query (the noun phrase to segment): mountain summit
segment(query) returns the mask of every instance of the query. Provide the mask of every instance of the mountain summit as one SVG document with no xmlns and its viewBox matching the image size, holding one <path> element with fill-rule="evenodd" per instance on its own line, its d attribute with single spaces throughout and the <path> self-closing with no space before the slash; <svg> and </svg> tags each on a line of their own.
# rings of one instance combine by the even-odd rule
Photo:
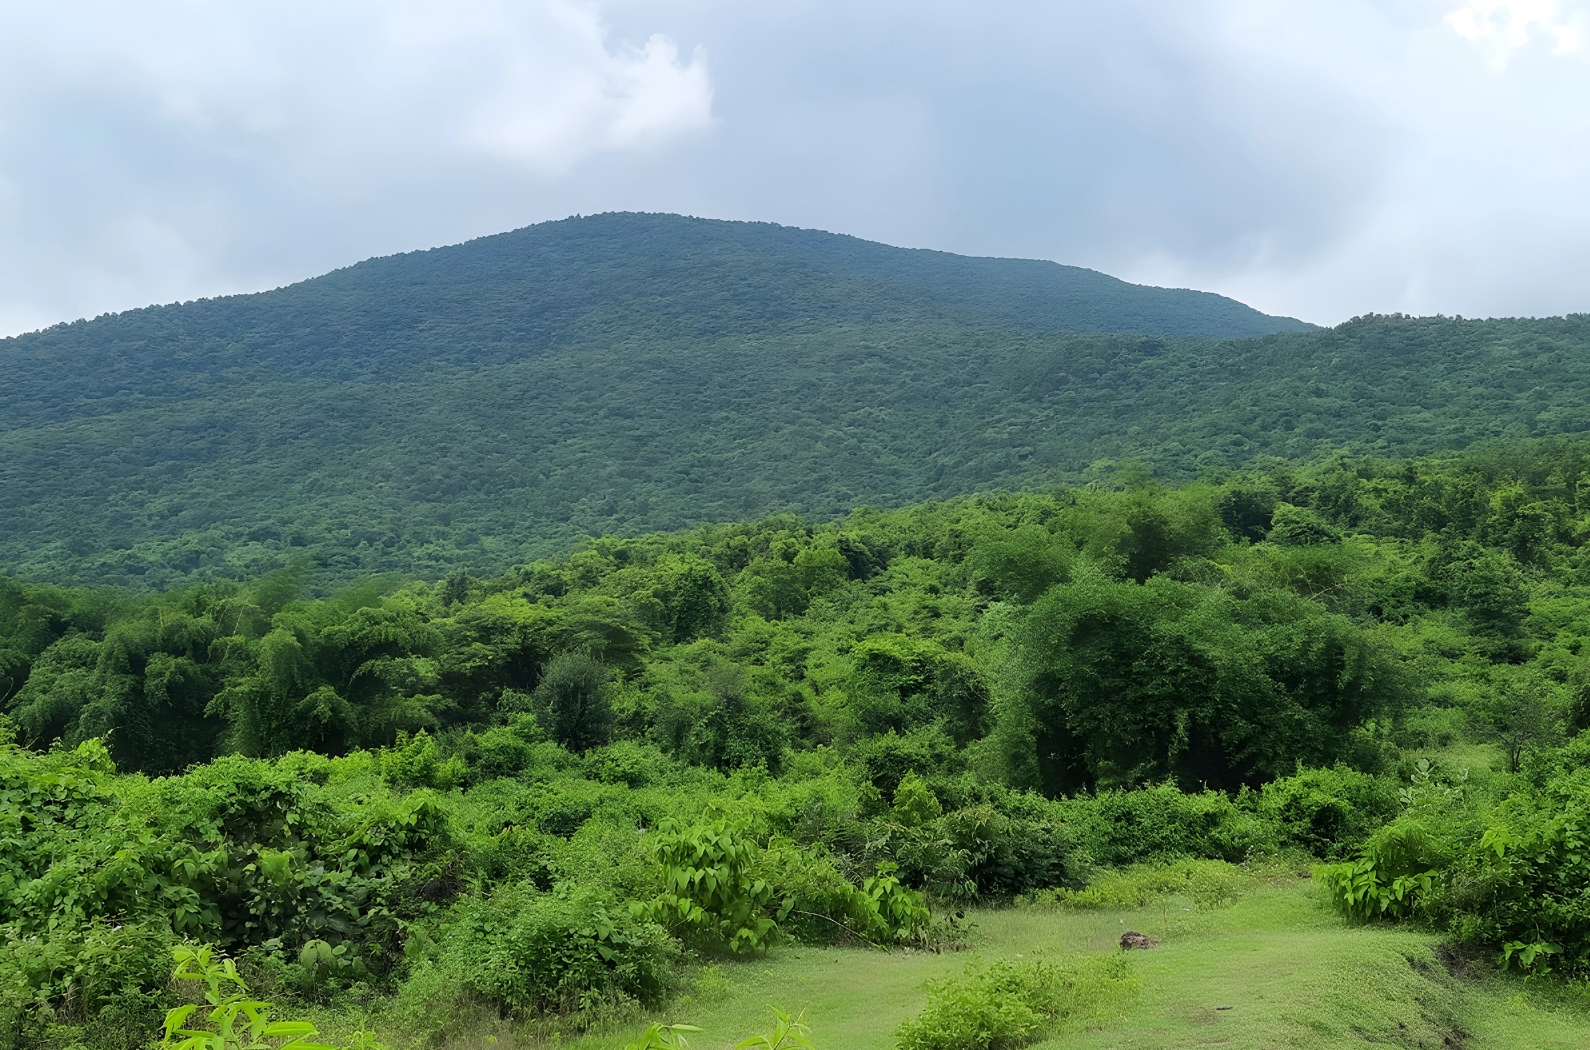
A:
<svg viewBox="0 0 1590 1050">
<path fill-rule="evenodd" d="M 522 351 L 575 337 L 622 319 L 650 330 L 662 325 L 673 335 L 749 334 L 796 324 L 935 321 L 1037 332 L 1121 332 L 1237 338 L 1310 328 L 1298 320 L 1267 315 L 1213 293 L 1135 285 L 1088 269 L 1033 260 L 966 257 L 938 251 L 899 248 L 837 234 L 758 223 L 709 220 L 662 214 L 612 213 L 550 222 L 443 248 L 375 259 L 257 298 L 260 324 L 288 314 L 306 297 L 378 314 L 377 323 L 388 329 L 413 332 L 438 323 L 456 323 L 490 341 L 502 340 Z"/>
</svg>

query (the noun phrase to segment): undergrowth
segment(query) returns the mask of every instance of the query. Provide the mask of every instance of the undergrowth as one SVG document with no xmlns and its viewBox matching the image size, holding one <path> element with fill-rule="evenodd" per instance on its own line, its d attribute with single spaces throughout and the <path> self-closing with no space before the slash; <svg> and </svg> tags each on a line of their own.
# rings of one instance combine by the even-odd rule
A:
<svg viewBox="0 0 1590 1050">
<path fill-rule="evenodd" d="M 1142 907 L 1168 898 L 1185 899 L 1198 909 L 1219 907 L 1234 902 L 1254 881 L 1255 875 L 1244 868 L 1219 860 L 1185 860 L 1166 864 L 1133 866 L 1119 870 L 1106 870 L 1095 875 L 1084 888 L 1074 890 L 1061 887 L 1042 890 L 1022 899 L 1021 903 L 1031 907 L 1076 909 L 1124 909 Z"/>
<path fill-rule="evenodd" d="M 1041 959 L 1003 960 L 985 967 L 974 961 L 963 973 L 928 983 L 928 1003 L 920 1014 L 899 1026 L 899 1050 L 1013 1050 L 1045 1039 L 1066 1025 L 1096 1015 L 1100 1010 L 1137 992 L 1138 983 L 1124 954 L 1110 954 L 1062 964 Z"/>
</svg>

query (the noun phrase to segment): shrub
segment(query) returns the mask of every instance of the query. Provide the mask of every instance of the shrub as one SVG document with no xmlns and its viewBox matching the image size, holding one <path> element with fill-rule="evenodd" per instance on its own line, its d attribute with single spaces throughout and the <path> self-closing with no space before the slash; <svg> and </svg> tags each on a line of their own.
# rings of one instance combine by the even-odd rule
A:
<svg viewBox="0 0 1590 1050">
<path fill-rule="evenodd" d="M 772 845 L 758 860 L 757 872 L 773 888 L 773 897 L 781 901 L 779 925 L 784 933 L 804 943 L 830 944 L 853 940 L 874 940 L 875 932 L 865 923 L 857 924 L 853 909 L 857 889 L 839 869 L 833 856 L 821 847 L 803 851 L 785 840 Z"/>
<path fill-rule="evenodd" d="M 1430 748 L 1443 749 L 1465 740 L 1470 731 L 1468 717 L 1464 709 L 1453 707 L 1436 707 L 1432 706 L 1409 712 L 1397 733 L 1397 743 L 1402 747 L 1412 749 Z"/>
<path fill-rule="evenodd" d="M 855 885 L 841 872 L 832 856 L 821 845 L 802 851 L 789 842 L 775 842 L 763 854 L 757 868 L 772 888 L 774 899 L 780 901 L 778 924 L 782 932 L 807 943 L 837 943 L 852 939 L 881 947 L 924 939 L 932 916 L 921 894 L 903 885 L 897 876 L 898 866 L 886 861 L 878 863 L 875 875 Z"/>
<path fill-rule="evenodd" d="M 940 852 L 926 881 L 935 892 L 956 900 L 984 899 L 999 900 L 1040 888 L 1077 882 L 1080 865 L 1069 830 L 1050 820 L 1033 820 L 1009 816 L 987 804 L 953 810 L 934 824 L 934 844 Z"/>
<path fill-rule="evenodd" d="M 545 775 L 572 758 L 558 745 L 547 740 L 539 723 L 531 715 L 517 714 L 510 717 L 510 725 L 490 728 L 482 733 L 470 733 L 460 739 L 460 749 L 468 767 L 468 781 L 473 784 L 506 777 L 523 777 L 534 771 Z"/>
<path fill-rule="evenodd" d="M 892 797 L 899 785 L 910 772 L 953 772 L 959 760 L 954 741 L 941 725 L 933 724 L 901 735 L 892 730 L 863 740 L 856 744 L 853 754 L 867 780 L 885 796 Z"/>
<path fill-rule="evenodd" d="M 930 911 L 919 894 L 903 886 L 895 874 L 898 866 L 884 861 L 878 865 L 876 875 L 865 880 L 859 890 L 852 892 L 851 915 L 879 942 L 902 942 L 924 934 L 931 917 Z"/>
<path fill-rule="evenodd" d="M 953 901 L 1000 900 L 1050 886 L 1079 884 L 1085 864 L 1068 827 L 1061 823 L 1052 804 L 1035 797 L 1005 795 L 998 805 L 987 801 L 950 810 L 935 819 L 922 820 L 933 809 L 916 795 L 912 777 L 902 780 L 897 798 L 906 800 L 879 819 L 835 827 L 827 837 L 837 850 L 865 864 L 887 859 L 899 864 L 900 878 L 909 885 L 927 889 L 933 896 Z"/>
<path fill-rule="evenodd" d="M 1399 806 L 1395 783 L 1339 766 L 1328 769 L 1300 770 L 1297 774 L 1266 784 L 1256 802 L 1255 812 L 1278 825 L 1280 844 L 1299 847 L 1314 856 L 1328 858 L 1340 857 L 1360 847 L 1373 831 L 1395 817 Z"/>
<path fill-rule="evenodd" d="M 172 934 L 162 922 L 113 924 L 96 920 L 80 925 L 69 924 L 37 935 L 18 937 L 14 928 L 0 926 L 0 1047 L 10 1048 L 44 1041 L 47 1035 L 62 1044 L 80 1041 L 106 1049 L 141 1046 L 144 1034 L 158 1026 L 161 994 L 171 967 Z"/>
<path fill-rule="evenodd" d="M 436 958 L 416 967 L 416 991 L 457 1001 L 465 998 L 491 1005 L 506 1015 L 524 1017 L 547 1013 L 588 1013 L 601 1005 L 631 1000 L 650 1005 L 662 999 L 678 950 L 663 929 L 653 923 L 633 916 L 607 896 L 585 887 L 543 893 L 523 883 L 501 890 L 488 900 L 473 900 L 460 907 L 444 927 Z"/>
<path fill-rule="evenodd" d="M 734 952 L 748 952 L 767 946 L 776 933 L 776 922 L 770 913 L 773 906 L 773 887 L 756 873 L 762 849 L 742 826 L 720 818 L 685 828 L 670 819 L 662 824 L 656 846 L 663 891 L 644 908 L 645 914 L 676 934 L 726 947 Z"/>
<path fill-rule="evenodd" d="M 1555 968 L 1577 977 L 1590 973 L 1590 904 L 1585 889 L 1590 880 L 1590 787 L 1582 771 L 1557 779 L 1546 791 L 1514 797 L 1500 807 L 1492 825 L 1453 862 L 1445 895 L 1438 905 L 1446 914 L 1448 924 L 1461 939 L 1491 948 L 1504 967 L 1516 965 L 1539 972 Z"/>
<path fill-rule="evenodd" d="M 604 783 L 625 785 L 631 788 L 639 788 L 655 782 L 662 782 L 677 767 L 659 748 L 630 741 L 619 741 L 586 754 L 584 764 L 587 776 Z"/>
<path fill-rule="evenodd" d="M 938 819 L 943 813 L 942 805 L 925 782 L 913 771 L 907 773 L 900 781 L 894 793 L 893 813 L 895 820 L 905 827 L 914 828 Z"/>
<path fill-rule="evenodd" d="M 900 1050 L 1012 1050 L 1044 1039 L 1066 1022 L 1090 1016 L 1106 1003 L 1135 989 L 1126 958 L 1120 954 L 1090 958 L 1072 967 L 1039 960 L 997 962 L 985 969 L 973 964 L 962 974 L 928 983 L 928 1005 L 917 1017 L 905 1021 L 897 1031 Z"/>
<path fill-rule="evenodd" d="M 1369 838 L 1356 859 L 1318 869 L 1317 876 L 1335 904 L 1345 914 L 1362 919 L 1403 918 L 1410 915 L 1427 900 L 1447 859 L 1441 846 L 1423 825 L 1415 819 L 1404 818 L 1381 829 Z"/>
<path fill-rule="evenodd" d="M 1242 862 L 1251 853 L 1276 846 L 1274 828 L 1222 792 L 1184 793 L 1170 783 L 1134 790 L 1104 791 L 1094 795 L 1083 795 L 1057 803 L 1055 809 L 1083 853 L 1094 863 L 1109 866 L 1124 866 L 1139 862 L 1163 861 L 1187 857 Z"/>
<path fill-rule="evenodd" d="M 303 1050 L 337 1050 L 330 1046 L 309 1041 L 319 1033 L 311 1022 L 275 1020 L 276 1006 L 254 998 L 232 960 L 216 956 L 211 948 L 180 945 L 173 949 L 177 965 L 172 975 L 175 980 L 200 982 L 203 986 L 203 1003 L 184 1005 L 168 1011 L 163 1028 L 162 1050 L 270 1050 L 275 1047 Z M 342 1050 L 385 1050 L 361 1028 L 355 1045 Z"/>
</svg>

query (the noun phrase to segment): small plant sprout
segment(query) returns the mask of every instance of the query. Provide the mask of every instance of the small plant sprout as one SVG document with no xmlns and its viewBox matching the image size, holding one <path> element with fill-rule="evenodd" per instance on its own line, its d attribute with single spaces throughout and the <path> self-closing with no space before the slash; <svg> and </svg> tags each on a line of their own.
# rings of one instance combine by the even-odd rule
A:
<svg viewBox="0 0 1590 1050">
<path fill-rule="evenodd" d="M 667 1024 L 653 1023 L 646 1028 L 637 1041 L 629 1044 L 624 1050 L 687 1050 L 688 1044 L 684 1033 L 697 1033 L 703 1030 L 696 1026 L 685 1024 Z"/>
<path fill-rule="evenodd" d="M 205 1006 L 187 1005 L 167 1011 L 160 1050 L 339 1050 L 334 1046 L 310 1041 L 319 1033 L 311 1022 L 272 1020 L 273 1007 L 270 1003 L 254 999 L 232 960 L 218 956 L 211 947 L 176 946 L 173 951 L 176 965 L 171 977 L 180 980 L 195 980 L 203 983 Z M 387 1050 L 361 1026 L 352 1045 L 341 1050 Z M 203 1010 L 203 1027 L 188 1027 Z"/>
<path fill-rule="evenodd" d="M 816 1050 L 810 1039 L 810 1029 L 803 1021 L 804 1013 L 794 1018 L 775 1007 L 773 1011 L 777 1021 L 769 1034 L 751 1036 L 735 1044 L 734 1050 L 800 1050 Z"/>
</svg>

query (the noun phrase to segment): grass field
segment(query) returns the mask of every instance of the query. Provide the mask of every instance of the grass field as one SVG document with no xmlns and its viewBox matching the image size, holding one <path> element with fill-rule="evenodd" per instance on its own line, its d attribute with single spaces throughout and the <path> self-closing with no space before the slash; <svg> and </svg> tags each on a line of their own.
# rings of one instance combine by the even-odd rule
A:
<svg viewBox="0 0 1590 1050">
<path fill-rule="evenodd" d="M 1163 938 L 1159 948 L 1131 954 L 1138 989 L 1129 998 L 1039 1046 L 1049 1048 L 1321 1048 L 1381 1046 L 1562 1049 L 1590 1047 L 1590 994 L 1556 984 L 1501 975 L 1485 964 L 1465 964 L 1440 951 L 1435 937 L 1407 928 L 1350 926 L 1322 904 L 1310 882 L 1297 878 L 1265 881 L 1227 907 L 1199 912 L 1183 899 L 1128 911 L 1044 911 L 1020 909 L 975 912 L 969 952 L 941 954 L 785 947 L 753 962 L 719 963 L 698 972 L 695 992 L 666 1010 L 665 1019 L 696 1024 L 705 1030 L 690 1040 L 693 1048 L 717 1050 L 770 1027 L 770 1006 L 803 1013 L 821 1050 L 893 1050 L 895 1028 L 925 1003 L 924 980 L 959 971 L 971 961 L 1040 953 L 1054 959 L 1114 950 L 1121 931 L 1133 929 Z M 616 1050 L 635 1035 L 632 1029 L 566 1041 L 569 1050 Z M 458 1045 L 513 1046 L 512 1033 L 481 1033 Z"/>
<path fill-rule="evenodd" d="M 690 1023 L 704 1030 L 690 1037 L 690 1050 L 721 1050 L 772 1027 L 772 1006 L 805 1017 L 818 1050 L 894 1050 L 897 1026 L 924 1008 L 927 981 L 1002 958 L 1042 956 L 1059 962 L 1116 950 L 1121 932 L 1131 929 L 1162 939 L 1158 948 L 1128 954 L 1133 981 L 1098 1013 L 1035 1045 L 1038 1050 L 1174 1050 L 1215 1046 L 1235 1050 L 1329 1050 L 1370 1046 L 1470 1050 L 1582 1050 L 1590 1046 L 1590 988 L 1500 973 L 1486 960 L 1465 960 L 1441 948 L 1439 937 L 1410 927 L 1350 924 L 1329 908 L 1308 878 L 1272 874 L 1246 879 L 1246 891 L 1228 905 L 1202 909 L 1192 899 L 1168 898 L 1138 909 L 1081 910 L 1018 908 L 973 910 L 967 950 L 942 953 L 782 946 L 755 960 L 721 961 L 698 967 L 690 977 L 691 988 L 651 1020 Z M 622 1050 L 640 1032 L 640 1024 L 615 1025 L 580 1036 L 481 1018 L 452 1032 L 442 1050 Z M 328 1014 L 315 1018 L 327 1035 L 340 1034 L 348 1019 Z M 375 1016 L 370 1025 L 381 1033 L 384 1019 Z"/>
</svg>

